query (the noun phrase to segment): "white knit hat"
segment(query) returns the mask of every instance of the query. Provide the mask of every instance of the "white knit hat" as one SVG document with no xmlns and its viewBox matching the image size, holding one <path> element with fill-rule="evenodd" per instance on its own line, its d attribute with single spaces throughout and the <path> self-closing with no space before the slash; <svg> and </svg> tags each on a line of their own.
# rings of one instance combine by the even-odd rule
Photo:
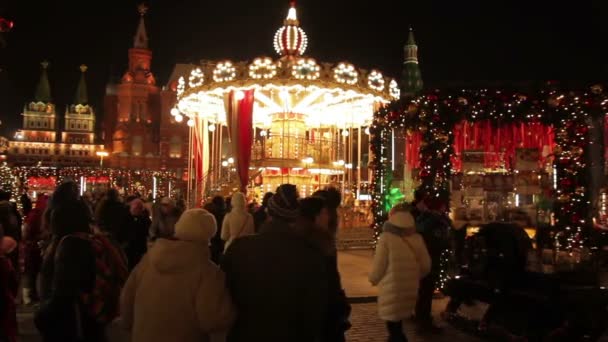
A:
<svg viewBox="0 0 608 342">
<path fill-rule="evenodd" d="M 408 211 L 397 211 L 389 216 L 388 222 L 394 226 L 399 228 L 408 229 L 415 228 L 415 221 L 413 215 Z"/>
<path fill-rule="evenodd" d="M 198 209 L 192 209 L 186 210 L 175 224 L 175 238 L 185 241 L 203 242 L 206 243 L 215 235 L 217 228 L 216 220 L 213 215 L 206 210 L 196 208 Z"/>
</svg>

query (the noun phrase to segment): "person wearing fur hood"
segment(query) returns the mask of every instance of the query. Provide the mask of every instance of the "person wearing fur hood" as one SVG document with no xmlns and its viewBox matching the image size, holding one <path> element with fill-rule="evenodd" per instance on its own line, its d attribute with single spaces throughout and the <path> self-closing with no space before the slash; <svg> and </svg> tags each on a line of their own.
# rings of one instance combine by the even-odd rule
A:
<svg viewBox="0 0 608 342">
<path fill-rule="evenodd" d="M 230 296 L 226 288 L 224 274 L 210 259 L 209 242 L 216 232 L 216 224 L 214 216 L 204 209 L 191 209 L 184 212 L 175 225 L 175 237 L 170 239 L 160 238 L 143 258 L 131 274 L 122 292 L 121 299 L 121 324 L 132 333 L 132 342 L 174 341 L 189 342 L 210 341 L 210 334 L 225 332 L 230 328 L 235 318 L 235 310 Z"/>
<path fill-rule="evenodd" d="M 406 342 L 407 338 L 404 333 L 402 321 L 411 315 L 415 307 L 420 279 L 429 273 L 431 268 L 431 260 L 423 239 L 416 231 L 415 222 L 409 207 L 402 205 L 393 209 L 389 215 L 389 219 L 385 223 L 377 244 L 372 269 L 369 279 L 373 286 L 379 286 L 378 307 L 380 318 L 387 322 L 387 327 L 389 334 L 389 342 Z"/>
</svg>

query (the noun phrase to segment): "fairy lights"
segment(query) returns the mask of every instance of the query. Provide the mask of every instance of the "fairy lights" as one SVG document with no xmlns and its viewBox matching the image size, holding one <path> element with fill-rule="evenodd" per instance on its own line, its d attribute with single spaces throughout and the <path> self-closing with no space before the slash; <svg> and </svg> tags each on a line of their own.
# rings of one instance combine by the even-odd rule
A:
<svg viewBox="0 0 608 342">
<path fill-rule="evenodd" d="M 382 73 L 376 70 L 374 70 L 369 74 L 368 79 L 368 86 L 372 89 L 377 90 L 375 91 L 380 91 L 384 90 L 385 84 L 385 82 Z"/>
<path fill-rule="evenodd" d="M 300 59 L 293 65 L 292 70 L 292 76 L 299 80 L 315 80 L 319 78 L 320 74 L 320 67 L 314 59 L 308 58 L 310 59 Z"/>
<path fill-rule="evenodd" d="M 204 75 L 201 69 L 200 68 L 196 68 L 191 71 L 191 73 L 189 79 L 189 84 L 188 82 L 189 87 L 196 87 L 201 86 L 204 82 Z"/>
<path fill-rule="evenodd" d="M 351 85 L 358 83 L 358 74 L 353 64 L 340 63 L 334 70 L 334 78 L 337 82 L 346 84 Z"/>
<path fill-rule="evenodd" d="M 394 79 L 390 81 L 389 86 L 389 93 L 393 100 L 396 100 L 400 98 L 400 94 L 401 92 L 398 84 Z"/>
<path fill-rule="evenodd" d="M 249 67 L 249 76 L 254 79 L 270 79 L 276 76 L 277 72 L 277 67 L 273 62 L 271 58 L 256 58 L 253 62 Z"/>
<path fill-rule="evenodd" d="M 386 218 L 386 212 L 383 208 L 385 192 L 389 189 L 392 175 L 387 161 L 390 133 L 393 128 L 415 130 L 423 134 L 420 152 L 420 190 L 427 195 L 437 199 L 448 205 L 450 196 L 449 183 L 451 176 L 451 159 L 453 155 L 453 126 L 463 120 L 470 122 L 488 120 L 497 125 L 521 122 L 535 122 L 555 127 L 555 157 L 554 161 L 556 197 L 555 224 L 560 232 L 557 237 L 559 246 L 570 251 L 581 248 L 586 244 L 591 222 L 591 205 L 588 192 L 589 182 L 587 175 L 587 151 L 590 118 L 602 117 L 608 113 L 608 100 L 601 88 L 591 87 L 591 91 L 562 91 L 541 89 L 537 93 L 525 94 L 501 90 L 491 91 L 487 89 L 465 90 L 449 93 L 431 92 L 414 98 L 397 101 L 377 111 L 370 129 L 373 173 L 372 194 L 376 234 Z"/>
<path fill-rule="evenodd" d="M 177 95 L 178 97 L 182 96 L 185 90 L 185 81 L 183 76 L 182 76 L 178 79 L 177 90 Z"/>
<path fill-rule="evenodd" d="M 236 76 L 236 70 L 231 61 L 226 61 L 218 64 L 213 72 L 213 78 L 215 82 L 226 82 L 234 80 Z"/>
</svg>

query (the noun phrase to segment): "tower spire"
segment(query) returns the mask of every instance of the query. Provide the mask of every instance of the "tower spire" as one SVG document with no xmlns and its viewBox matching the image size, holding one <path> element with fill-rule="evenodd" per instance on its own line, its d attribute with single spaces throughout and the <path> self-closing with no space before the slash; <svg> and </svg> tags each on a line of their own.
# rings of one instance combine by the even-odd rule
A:
<svg viewBox="0 0 608 342">
<path fill-rule="evenodd" d="M 85 72 L 86 72 L 88 68 L 88 67 L 84 64 L 80 66 L 81 74 L 80 81 L 79 81 L 75 96 L 74 104 L 79 105 L 77 104 L 84 105 L 88 104 L 88 96 L 86 83 L 85 78 Z"/>
<path fill-rule="evenodd" d="M 38 102 L 51 103 L 51 95 L 50 86 L 47 73 L 47 69 L 49 65 L 49 61 L 43 61 L 41 64 L 42 67 L 41 76 L 37 86 L 34 99 Z"/>
<path fill-rule="evenodd" d="M 423 89 L 423 84 L 418 59 L 418 47 L 416 43 L 412 27 L 410 26 L 407 42 L 404 47 L 404 63 L 401 84 L 401 97 L 413 96 L 419 93 Z"/>
<path fill-rule="evenodd" d="M 138 27 L 136 34 L 134 38 L 134 48 L 148 49 L 148 38 L 144 21 L 144 17 L 147 12 L 148 8 L 145 4 L 141 3 L 138 7 L 138 11 L 140 15 L 140 19 Z"/>
</svg>

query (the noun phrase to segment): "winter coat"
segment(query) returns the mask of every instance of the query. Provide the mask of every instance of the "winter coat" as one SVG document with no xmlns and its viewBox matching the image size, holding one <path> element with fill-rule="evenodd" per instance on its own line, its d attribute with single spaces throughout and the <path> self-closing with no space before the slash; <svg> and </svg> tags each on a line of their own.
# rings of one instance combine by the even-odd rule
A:
<svg viewBox="0 0 608 342">
<path fill-rule="evenodd" d="M 25 272 L 29 274 L 37 274 L 42 264 L 42 260 L 41 249 L 37 243 L 49 235 L 43 229 L 43 215 L 47 205 L 48 198 L 45 196 L 39 196 L 37 200 L 35 208 L 30 211 L 25 220 L 23 242 L 24 240 L 24 258 Z"/>
<path fill-rule="evenodd" d="M 226 241 L 225 246 L 225 251 L 235 239 L 245 236 L 254 234 L 255 230 L 254 221 L 252 215 L 247 212 L 245 196 L 241 193 L 235 193 L 232 197 L 231 203 L 232 209 L 224 218 L 222 225 L 221 234 L 222 240 Z"/>
<path fill-rule="evenodd" d="M 209 341 L 209 333 L 225 331 L 231 326 L 235 314 L 229 294 L 225 287 L 225 278 L 223 272 L 209 260 L 209 248 L 200 242 L 192 242 L 164 239 L 158 239 L 155 244 L 142 259 L 131 274 L 122 292 L 121 299 L 121 319 L 125 327 L 133 332 L 131 342 L 164 342 L 168 341 L 193 342 Z"/>
<path fill-rule="evenodd" d="M 423 238 L 432 262 L 432 266 L 431 273 L 437 277 L 440 271 L 441 256 L 444 251 L 449 248 L 449 234 L 451 226 L 451 222 L 447 216 L 430 211 L 422 211 L 416 218 L 416 230 Z"/>
<path fill-rule="evenodd" d="M 400 228 L 386 222 L 384 227 L 384 231 L 380 236 L 377 244 L 371 273 L 368 278 L 372 284 L 379 286 L 378 305 L 380 319 L 387 321 L 400 321 L 410 316 L 415 308 L 419 284 L 419 280 L 429 273 L 431 268 L 431 260 L 422 237 L 414 231 L 413 227 L 409 229 Z"/>
<path fill-rule="evenodd" d="M 17 341 L 17 321 L 15 299 L 17 295 L 18 285 L 18 277 L 9 259 L 4 256 L 0 256 L 0 341 L 15 342 Z"/>
<path fill-rule="evenodd" d="M 46 251 L 40 275 L 40 285 L 41 305 L 35 315 L 34 322 L 46 341 L 64 341 L 68 342 L 77 341 L 104 341 L 104 328 L 89 314 L 80 299 L 81 293 L 90 293 L 94 288 L 96 272 L 95 256 L 90 242 L 81 238 L 69 237 L 62 241 L 60 238 L 55 237 Z"/>
<path fill-rule="evenodd" d="M 347 300 L 345 293 L 342 287 L 340 275 L 338 268 L 336 247 L 331 232 L 317 226 L 313 223 L 306 220 L 297 220 L 295 227 L 296 233 L 314 245 L 325 255 L 326 269 L 328 273 L 328 310 L 322 337 L 319 341 L 328 342 L 335 342 L 344 341 L 344 334 L 351 326 L 349 319 L 351 307 Z"/>
<path fill-rule="evenodd" d="M 22 231 L 21 227 L 22 221 L 21 217 L 17 210 L 15 203 L 7 201 L 0 201 L 0 225 L 4 231 L 4 235 L 9 236 L 19 243 L 22 237 Z M 13 266 L 16 271 L 20 270 L 19 261 L 19 248 L 15 248 L 8 256 L 11 261 Z"/>
<path fill-rule="evenodd" d="M 248 236 L 235 240 L 231 247 L 227 250 L 222 261 L 222 267 L 226 273 L 228 286 L 230 290 L 238 312 L 237 319 L 227 338 L 227 342 L 248 342 L 253 341 L 276 342 L 307 342 L 318 341 L 323 332 L 328 306 L 328 289 L 329 277 L 324 254 L 313 244 L 295 233 L 289 223 L 274 218 L 262 228 L 260 234 Z"/>
<path fill-rule="evenodd" d="M 161 205 L 159 203 L 155 203 L 152 207 L 152 223 L 150 227 L 149 235 L 152 240 L 156 240 L 158 238 L 172 238 L 174 234 L 175 224 L 179 218 L 181 214 L 177 209 L 173 209 L 171 213 L 167 214 L 164 214 L 161 209 Z"/>
<path fill-rule="evenodd" d="M 143 256 L 147 251 L 147 246 L 148 234 L 151 223 L 151 221 L 146 212 L 139 216 L 129 216 L 128 222 L 125 228 L 127 236 L 125 251 L 126 257 L 127 257 L 129 270 L 133 270 L 140 261 Z"/>
</svg>

